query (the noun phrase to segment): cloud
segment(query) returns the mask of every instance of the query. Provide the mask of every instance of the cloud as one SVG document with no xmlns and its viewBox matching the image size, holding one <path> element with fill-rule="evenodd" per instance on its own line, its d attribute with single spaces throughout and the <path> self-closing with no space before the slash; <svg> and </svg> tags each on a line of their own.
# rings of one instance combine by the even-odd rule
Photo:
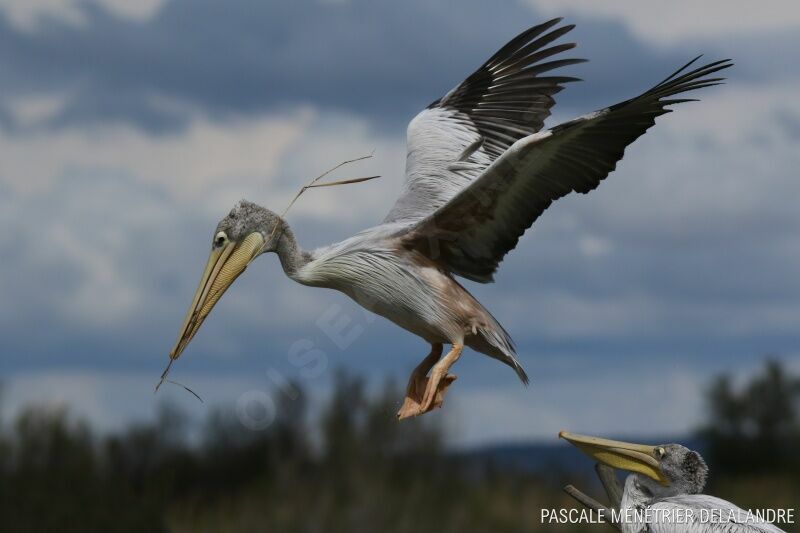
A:
<svg viewBox="0 0 800 533">
<path fill-rule="evenodd" d="M 775 116 L 775 121 L 780 128 L 782 128 L 783 133 L 790 139 L 795 141 L 800 140 L 800 115 L 792 111 L 785 110 L 781 111 L 776 111 Z"/>
<path fill-rule="evenodd" d="M 698 429 L 706 420 L 706 395 L 712 378 L 723 373 L 730 375 L 734 383 L 745 384 L 763 370 L 764 356 L 752 357 L 746 361 L 729 362 L 718 361 L 708 368 L 691 359 L 684 360 L 654 352 L 642 352 L 635 358 L 619 361 L 595 357 L 551 358 L 533 375 L 530 386 L 487 382 L 483 375 L 462 377 L 448 393 L 447 409 L 433 414 L 449 427 L 448 433 L 458 447 L 478 447 L 499 442 L 519 442 L 538 441 L 554 443 L 560 430 L 622 438 L 657 438 L 685 436 Z M 794 353 L 780 357 L 782 363 L 788 371 L 800 368 L 800 356 Z"/>
<path fill-rule="evenodd" d="M 301 184 L 342 160 L 376 151 L 373 159 L 339 171 L 344 176 L 382 174 L 381 180 L 353 187 L 309 192 L 288 215 L 301 243 L 310 248 L 339 240 L 382 219 L 403 181 L 405 123 L 414 113 L 456 83 L 518 31 L 542 19 L 547 7 L 467 1 L 456 11 L 440 3 L 300 2 L 293 3 L 195 0 L 165 0 L 146 13 L 126 14 L 111 4 L 82 1 L 46 4 L 25 16 L 7 1 L 0 15 L 0 274 L 0 371 L 20 381 L 13 394 L 63 390 L 63 401 L 84 405 L 91 416 L 106 420 L 127 407 L 109 399 L 115 388 L 148 396 L 198 281 L 214 225 L 242 196 L 280 211 Z M 463 440 L 550 435 L 562 426 L 591 432 L 616 405 L 628 382 L 641 382 L 641 398 L 678 391 L 680 409 L 696 409 L 702 381 L 728 366 L 749 369 L 758 353 L 794 351 L 800 298 L 796 167 L 799 72 L 789 53 L 797 38 L 765 23 L 743 37 L 686 30 L 680 40 L 651 39 L 628 18 L 596 19 L 597 12 L 578 11 L 573 38 L 582 44 L 576 53 L 593 59 L 576 73 L 588 80 L 561 93 L 553 122 L 638 94 L 699 51 L 738 59 L 728 85 L 699 92 L 702 103 L 680 105 L 628 151 L 618 170 L 591 195 L 566 197 L 547 211 L 503 264 L 494 286 L 467 285 L 514 335 L 535 387 L 525 391 L 507 368 L 479 355 L 462 359 L 451 411 L 482 413 L 486 428 L 463 413 Z M 299 286 L 286 279 L 274 257 L 260 259 L 226 295 L 175 370 L 196 389 L 215 389 L 204 380 L 231 379 L 230 392 L 249 386 L 248 374 L 276 369 L 291 377 L 300 375 L 287 356 L 296 341 L 307 341 L 330 357 L 329 369 L 343 364 L 377 382 L 387 373 L 402 382 L 427 349 L 425 343 L 383 320 L 367 316 L 342 294 Z M 355 343 L 342 350 L 315 322 L 331 310 L 364 330 Z M 610 384 L 589 409 L 574 399 L 588 397 L 587 367 Z M 689 426 L 666 406 L 656 413 L 665 431 Z M 624 405 L 622 415 L 640 415 L 638 404 Z M 520 419 L 540 421 L 532 430 Z"/>
<path fill-rule="evenodd" d="M 9 99 L 6 105 L 12 116 L 13 123 L 23 129 L 30 129 L 46 123 L 60 113 L 64 108 L 68 99 L 66 95 L 50 94 L 33 94 L 29 95 L 22 95 Z"/>
<path fill-rule="evenodd" d="M 213 191 L 229 188 L 227 198 L 219 200 L 216 207 L 234 202 L 237 195 L 255 191 L 259 183 L 269 183 L 287 150 L 295 144 L 314 120 L 314 112 L 306 108 L 276 116 L 213 122 L 199 117 L 191 122 L 182 134 L 154 137 L 129 126 L 110 124 L 81 129 L 75 128 L 55 131 L 43 130 L 18 135 L 0 133 L 0 145 L 5 155 L 5 164 L 0 173 L 0 179 L 13 189 L 21 192 L 46 189 L 62 178 L 65 170 L 79 171 L 112 172 L 121 169 L 134 173 L 137 181 L 152 184 L 178 198 L 196 199 Z M 18 114 L 37 115 L 41 110 L 30 111 L 14 110 Z"/>
<path fill-rule="evenodd" d="M 614 2 L 586 2 L 579 0 L 529 0 L 530 4 L 549 15 L 556 16 L 566 13 L 623 21 L 641 39 L 666 45 L 679 43 L 688 39 L 704 39 L 723 38 L 732 34 L 777 32 L 796 29 L 800 24 L 800 10 L 792 0 L 783 0 L 772 2 L 769 9 L 757 9 L 752 3 L 740 1 L 712 0 L 700 3 L 689 0 L 675 0 L 663 8 L 653 9 L 652 5 L 634 0 L 622 0 Z"/>
<path fill-rule="evenodd" d="M 18 27 L 8 18 L 25 11 L 30 3 L 11 2 L 0 20 L 0 78 L 5 98 L 35 95 L 68 97 L 60 111 L 38 127 L 57 127 L 113 121 L 133 125 L 151 132 L 177 131 L 187 127 L 193 114 L 201 112 L 213 120 L 308 105 L 322 109 L 370 117 L 370 126 L 401 131 L 416 112 L 457 84 L 514 35 L 547 17 L 539 7 L 511 1 L 499 7 L 474 0 L 460 2 L 458 11 L 430 2 L 378 3 L 361 0 L 337 3 L 302 0 L 294 2 L 255 2 L 232 0 L 223 8 L 214 0 L 151 0 L 143 18 L 120 12 L 123 2 L 62 1 L 30 12 L 35 14 L 65 11 L 83 20 L 80 24 L 65 23 L 62 16 L 40 26 L 35 33 Z M 632 32 L 622 20 L 581 15 L 569 18 L 579 26 L 569 37 L 581 44 L 575 54 L 590 57 L 592 63 L 564 70 L 588 80 L 584 87 L 572 87 L 559 96 L 560 107 L 583 111 L 608 104 L 633 94 L 659 79 L 698 52 L 731 55 L 754 47 L 728 43 L 724 47 L 700 36 L 671 47 L 658 46 Z M 752 57 L 753 65 L 741 64 L 742 73 L 755 69 L 764 76 L 783 74 L 787 68 L 765 68 L 763 58 Z"/>
<path fill-rule="evenodd" d="M 113 124 L 0 134 L 0 148 L 6 155 L 0 177 L 5 186 L 2 214 L 7 231 L 0 239 L 9 270 L 29 275 L 2 277 L 3 292 L 20 304 L 2 309 L 7 332 L 46 316 L 56 332 L 70 327 L 90 338 L 132 335 L 141 328 L 170 339 L 188 300 L 206 252 L 207 231 L 242 196 L 280 210 L 303 182 L 339 160 L 377 150 L 376 159 L 347 172 L 386 175 L 381 181 L 353 188 L 309 193 L 290 214 L 301 240 L 308 248 L 339 239 L 380 220 L 402 183 L 403 138 L 377 134 L 364 118 L 305 107 L 279 114 L 213 121 L 198 113 L 184 131 L 154 136 L 130 126 Z M 795 83 L 772 84 L 767 88 L 733 84 L 703 92 L 704 102 L 681 106 L 630 149 L 619 170 L 588 197 L 574 196 L 559 202 L 543 216 L 502 266 L 497 285 L 473 288 L 520 341 L 616 338 L 658 339 L 674 336 L 750 336 L 765 332 L 785 336 L 798 327 L 794 306 L 800 292 L 795 275 L 800 259 L 793 244 L 798 222 L 792 199 L 799 192 L 791 170 L 798 164 L 794 142 L 762 117 L 794 114 Z M 203 352 L 234 354 L 263 329 L 302 331 L 316 311 L 339 297 L 307 292 L 286 282 L 274 262 L 264 258 L 224 301 L 197 344 Z M 161 354 L 161 348 L 148 339 L 148 353 Z M 263 286 L 274 287 L 267 302 Z M 741 106 L 758 99 L 760 106 Z M 135 349 L 125 358 L 136 359 Z"/>
<path fill-rule="evenodd" d="M 294 191 L 301 180 L 280 181 L 276 173 L 288 150 L 314 119 L 314 113 L 307 109 L 281 116 L 215 123 L 199 118 L 181 135 L 152 137 L 130 127 L 114 126 L 46 131 L 17 135 L 0 132 L 0 148 L 5 156 L 0 181 L 5 190 L 0 199 L 0 217 L 6 229 L 0 239 L 8 275 L 0 279 L 4 294 L 18 303 L 0 308 L 0 324 L 7 331 L 46 317 L 64 327 L 113 330 L 163 304 L 164 293 L 158 286 L 172 278 L 163 257 L 192 258 L 199 264 L 215 222 L 241 197 L 284 199 Z M 197 283 L 186 279 L 181 287 Z M 312 202 L 326 195 L 313 195 Z M 198 234 L 203 227 L 210 235 Z"/>
<path fill-rule="evenodd" d="M 137 373 L 99 372 L 80 372 L 67 368 L 42 372 L 17 374 L 3 384 L 3 400 L 0 418 L 10 420 L 25 407 L 34 406 L 42 408 L 65 408 L 72 417 L 90 421 L 95 429 L 102 432 L 121 431 L 130 423 L 150 419 L 158 406 L 167 403 L 178 407 L 193 418 L 201 420 L 206 416 L 208 405 L 233 405 L 242 394 L 251 390 L 268 391 L 265 377 L 247 376 L 228 377 L 188 376 L 194 386 L 202 391 L 206 404 L 201 403 L 180 388 L 167 385 L 157 395 L 153 395 L 154 376 Z"/>
<path fill-rule="evenodd" d="M 101 6 L 117 16 L 132 19 L 139 22 L 146 20 L 154 15 L 165 2 L 165 0 L 139 0 L 132 2 L 125 0 L 94 0 L 90 5 L 84 0 L 39 0 L 32 2 L 25 0 L 0 0 L 0 7 L 16 28 L 26 31 L 33 31 L 40 30 L 42 24 L 48 21 L 57 21 L 83 28 L 88 22 L 86 15 L 87 5 Z"/>
<path fill-rule="evenodd" d="M 556 203 L 543 215 L 504 263 L 495 286 L 479 293 L 491 302 L 499 315 L 512 317 L 508 327 L 534 338 L 548 337 L 652 335 L 735 337 L 762 334 L 789 334 L 800 326 L 796 312 L 800 289 L 795 273 L 800 267 L 796 238 L 800 225 L 794 200 L 800 193 L 794 170 L 799 163 L 795 140 L 772 120 L 777 114 L 788 117 L 798 113 L 793 95 L 800 89 L 798 83 L 776 84 L 759 88 L 731 83 L 703 92 L 702 102 L 676 106 L 675 113 L 661 118 L 655 128 L 629 148 L 621 165 L 598 189 L 586 196 L 574 195 Z M 516 297 L 521 286 L 529 286 L 534 304 Z M 598 240 L 603 246 L 586 248 Z"/>
<path fill-rule="evenodd" d="M 60 363 L 66 358 L 78 365 L 110 367 L 148 365 L 163 360 L 195 288 L 215 225 L 242 196 L 281 211 L 301 185 L 342 159 L 376 152 L 374 159 L 340 170 L 334 177 L 384 173 L 384 181 L 343 188 L 309 191 L 288 214 L 302 243 L 309 248 L 335 241 L 380 220 L 402 182 L 403 140 L 374 135 L 361 119 L 304 108 L 286 114 L 211 122 L 199 115 L 182 134 L 151 136 L 134 128 L 116 125 L 36 131 L 23 134 L 0 133 L 0 148 L 6 156 L 0 175 L 0 253 L 4 258 L 0 286 L 5 301 L 15 305 L 0 305 L 0 349 L 8 354 L 2 363 L 6 369 Z M 275 259 L 266 257 L 231 289 L 201 333 L 196 346 L 222 360 L 247 351 L 256 362 L 263 350 L 244 349 L 271 335 L 278 355 L 313 328 L 313 320 L 332 304 L 332 295 L 323 291 L 306 292 L 286 279 Z"/>
<path fill-rule="evenodd" d="M 591 373 L 581 372 L 570 377 L 550 380 L 537 379 L 527 390 L 519 387 L 485 388 L 478 386 L 454 398 L 455 410 L 450 416 L 458 418 L 459 446 L 480 446 L 499 441 L 537 441 L 554 442 L 560 430 L 568 430 L 585 434 L 646 437 L 687 434 L 702 421 L 704 376 L 685 366 L 656 364 L 611 370 L 595 368 Z"/>
</svg>

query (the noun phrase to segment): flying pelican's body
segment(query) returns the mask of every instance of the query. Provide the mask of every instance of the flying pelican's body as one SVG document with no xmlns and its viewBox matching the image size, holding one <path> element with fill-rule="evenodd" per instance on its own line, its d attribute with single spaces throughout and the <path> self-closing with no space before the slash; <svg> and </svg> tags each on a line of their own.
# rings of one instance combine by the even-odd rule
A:
<svg viewBox="0 0 800 533">
<path fill-rule="evenodd" d="M 629 443 L 562 432 L 558 435 L 601 463 L 614 468 L 634 472 L 626 477 L 620 508 L 618 525 L 623 533 L 785 533 L 776 526 L 761 519 L 756 512 L 750 513 L 725 500 L 701 493 L 705 486 L 708 468 L 700 454 L 678 444 L 667 444 L 654 446 Z"/>
<path fill-rule="evenodd" d="M 219 297 L 253 259 L 264 252 L 276 252 L 287 275 L 301 284 L 340 290 L 360 304 L 429 342 L 432 351 L 413 372 L 399 417 L 415 416 L 440 406 L 447 386 L 456 378 L 447 372 L 466 346 L 508 364 L 526 384 L 528 379 L 516 356 L 511 338 L 497 320 L 456 280 L 456 276 L 488 284 L 505 254 L 515 247 L 520 236 L 553 201 L 573 191 L 588 193 L 615 168 L 626 147 L 654 124 L 655 117 L 670 111 L 665 106 L 685 101 L 672 96 L 721 82 L 709 75 L 731 65 L 723 60 L 686 72 L 686 66 L 641 96 L 540 132 L 554 102 L 552 96 L 576 78 L 540 75 L 556 68 L 584 61 L 579 59 L 543 60 L 574 47 L 572 43 L 548 46 L 574 26 L 555 27 L 561 20 L 557 19 L 529 29 L 508 43 L 467 79 L 416 116 L 408 126 L 406 180 L 402 193 L 382 223 L 339 243 L 306 253 L 299 247 L 287 223 L 278 215 L 249 201 L 240 201 L 217 227 L 207 268 L 171 356 L 174 361 L 181 353 Z M 444 343 L 453 348 L 442 358 Z"/>
</svg>

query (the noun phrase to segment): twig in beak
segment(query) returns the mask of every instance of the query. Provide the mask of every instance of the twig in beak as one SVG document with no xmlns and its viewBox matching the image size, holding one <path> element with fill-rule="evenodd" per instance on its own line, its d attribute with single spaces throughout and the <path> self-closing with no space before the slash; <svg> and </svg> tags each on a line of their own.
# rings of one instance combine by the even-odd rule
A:
<svg viewBox="0 0 800 533">
<path fill-rule="evenodd" d="M 179 386 L 191 394 L 195 397 L 202 403 L 204 403 L 203 399 L 196 393 L 193 390 L 186 386 L 178 382 L 172 380 L 166 379 L 165 381 L 168 383 L 173 384 Z"/>
<path fill-rule="evenodd" d="M 181 387 L 198 399 L 202 403 L 204 403 L 203 399 L 196 393 L 188 387 L 178 382 L 171 380 L 167 379 L 168 374 L 175 359 L 170 359 L 169 363 L 164 370 L 161 376 L 159 381 L 155 387 L 154 394 L 158 391 L 161 385 L 165 382 L 176 385 Z"/>
<path fill-rule="evenodd" d="M 380 175 L 376 175 L 372 176 L 364 177 L 348 179 L 331 182 L 319 183 L 306 186 L 302 189 L 317 188 L 335 186 L 340 185 L 353 184 L 367 181 L 381 177 Z"/>
<path fill-rule="evenodd" d="M 160 387 L 166 380 L 168 374 L 174 361 L 171 357 L 168 363 L 168 364 L 165 368 L 159 380 L 159 381 L 155 387 L 154 394 L 158 391 Z"/>
</svg>

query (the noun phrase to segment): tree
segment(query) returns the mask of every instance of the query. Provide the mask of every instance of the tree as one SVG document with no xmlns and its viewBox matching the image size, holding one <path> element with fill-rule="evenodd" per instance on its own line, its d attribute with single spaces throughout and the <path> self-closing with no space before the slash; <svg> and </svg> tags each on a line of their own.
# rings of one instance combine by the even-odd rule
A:
<svg viewBox="0 0 800 533">
<path fill-rule="evenodd" d="M 717 471 L 736 473 L 794 472 L 800 475 L 800 461 L 796 452 L 800 444 L 800 377 L 789 374 L 778 360 L 768 360 L 762 371 L 741 387 L 735 387 L 730 375 L 721 375 L 713 382 L 708 392 L 709 420 L 700 432 L 708 444 L 707 455 Z"/>
</svg>

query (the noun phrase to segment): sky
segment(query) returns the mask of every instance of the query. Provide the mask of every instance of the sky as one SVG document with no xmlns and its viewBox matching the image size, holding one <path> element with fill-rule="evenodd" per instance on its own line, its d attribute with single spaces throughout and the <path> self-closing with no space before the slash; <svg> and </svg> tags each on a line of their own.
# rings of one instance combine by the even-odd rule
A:
<svg viewBox="0 0 800 533">
<path fill-rule="evenodd" d="M 3 384 L 2 415 L 7 419 L 26 404 L 63 405 L 107 431 L 150 416 L 161 402 L 174 402 L 199 419 L 215 404 L 234 405 L 242 423 L 257 430 L 268 426 L 279 395 L 292 396 L 292 380 L 310 391 L 314 410 L 323 404 L 339 368 L 364 376 L 374 392 L 390 380 L 401 385 L 428 349 L 425 343 L 335 292 L 299 286 L 284 276 L 275 257 L 262 257 L 229 289 L 171 374 L 204 397 L 204 405 L 176 386 L 152 393 L 203 268 L 215 225 L 241 197 L 280 211 L 303 183 L 340 161 L 374 152 L 373 159 L 339 170 L 338 178 L 380 174 L 380 181 L 307 193 L 287 216 L 306 249 L 340 240 L 383 219 L 403 183 L 406 124 L 417 112 L 461 81 L 509 39 L 528 27 L 558 15 L 578 26 L 565 40 L 579 43 L 573 55 L 591 60 L 564 70 L 583 79 L 560 93 L 548 126 L 637 95 L 701 52 L 709 60 L 733 58 L 727 85 L 698 92 L 701 102 L 680 105 L 627 151 L 624 161 L 595 192 L 559 200 L 536 223 L 502 264 L 494 285 L 465 284 L 513 335 L 532 384 L 526 389 L 506 366 L 470 352 L 453 368 L 459 379 L 449 392 L 445 409 L 428 416 L 447 426 L 454 446 L 530 440 L 554 441 L 558 431 L 643 436 L 689 433 L 704 417 L 704 389 L 720 371 L 745 381 L 772 354 L 800 372 L 800 179 L 800 67 L 794 53 L 800 46 L 800 8 L 793 2 L 672 1 L 666 9 L 633 0 L 588 2 L 545 0 L 437 2 L 194 0 L 0 0 L 0 380 Z"/>
</svg>

